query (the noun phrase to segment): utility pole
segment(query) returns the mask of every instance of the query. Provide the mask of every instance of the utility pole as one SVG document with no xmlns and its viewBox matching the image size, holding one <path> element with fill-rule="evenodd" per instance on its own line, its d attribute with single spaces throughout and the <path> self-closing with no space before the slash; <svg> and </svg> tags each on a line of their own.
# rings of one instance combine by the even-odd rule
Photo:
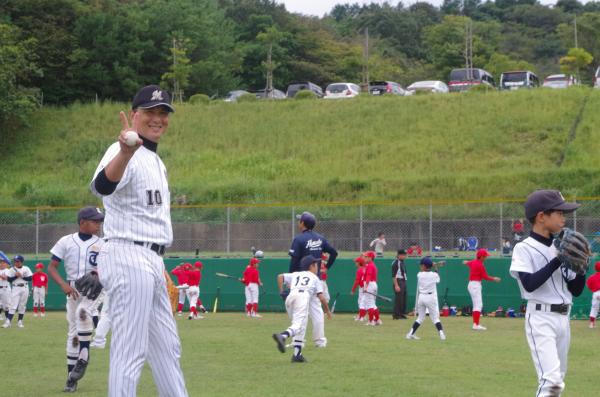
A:
<svg viewBox="0 0 600 397">
<path fill-rule="evenodd" d="M 578 48 L 578 42 L 577 25 L 577 17 L 575 14 L 574 19 L 574 38 L 575 48 Z"/>
<path fill-rule="evenodd" d="M 363 79 L 362 84 L 362 88 L 363 92 L 368 92 L 369 88 L 369 81 L 370 83 L 369 76 L 369 35 L 368 26 L 365 29 L 365 38 L 363 54 L 363 66 L 362 75 Z"/>
<path fill-rule="evenodd" d="M 273 81 L 273 76 L 272 53 L 273 45 L 272 41 L 269 45 L 266 68 L 267 68 L 266 84 L 266 88 L 265 97 L 268 98 L 273 98 L 274 94 Z"/>
<path fill-rule="evenodd" d="M 180 104 L 182 101 L 182 94 L 179 88 L 179 83 L 176 76 L 175 71 L 178 69 L 176 68 L 177 62 L 177 41 L 175 37 L 173 37 L 173 69 L 174 73 L 173 82 L 174 87 L 173 88 L 174 98 L 172 99 L 176 100 L 178 97 Z"/>
<path fill-rule="evenodd" d="M 472 82 L 473 78 L 473 41 L 472 22 L 469 18 L 465 23 L 465 64 L 467 75 L 467 80 Z"/>
</svg>

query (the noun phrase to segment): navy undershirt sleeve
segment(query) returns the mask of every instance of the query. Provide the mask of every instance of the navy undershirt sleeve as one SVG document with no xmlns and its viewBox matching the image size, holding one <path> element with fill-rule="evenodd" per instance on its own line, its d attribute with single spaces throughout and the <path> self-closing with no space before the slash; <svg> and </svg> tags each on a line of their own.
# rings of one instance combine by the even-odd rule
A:
<svg viewBox="0 0 600 397">
<path fill-rule="evenodd" d="M 289 269 L 289 273 L 293 273 L 299 271 L 300 271 L 300 264 L 301 258 L 292 256 L 294 257 L 291 257 Z"/>
<path fill-rule="evenodd" d="M 98 174 L 94 182 L 95 189 L 99 194 L 104 195 L 110 195 L 115 191 L 119 181 L 115 182 L 110 181 L 107 177 L 103 168 Z"/>
<path fill-rule="evenodd" d="M 330 269 L 333 265 L 338 255 L 338 253 L 325 239 L 323 247 L 323 251 L 329 254 L 329 257 L 326 266 L 327 269 Z"/>
<path fill-rule="evenodd" d="M 553 272 L 559 268 L 561 264 L 560 260 L 557 258 L 553 258 L 546 266 L 534 273 L 519 272 L 519 277 L 524 289 L 528 292 L 532 292 L 538 288 L 542 285 L 551 277 Z"/>
<path fill-rule="evenodd" d="M 32 276 L 28 276 L 30 277 L 21 277 L 26 281 L 30 281 L 32 280 Z"/>
<path fill-rule="evenodd" d="M 17 279 L 17 277 L 9 277 L 8 276 L 7 281 L 12 283 L 13 281 Z"/>
<path fill-rule="evenodd" d="M 568 289 L 571 293 L 573 296 L 578 297 L 583 292 L 585 285 L 586 276 L 584 275 L 577 275 L 573 280 L 567 281 L 567 285 Z"/>
<path fill-rule="evenodd" d="M 55 261 L 60 262 L 62 261 L 62 259 L 54 255 L 53 254 L 51 259 Z"/>
</svg>

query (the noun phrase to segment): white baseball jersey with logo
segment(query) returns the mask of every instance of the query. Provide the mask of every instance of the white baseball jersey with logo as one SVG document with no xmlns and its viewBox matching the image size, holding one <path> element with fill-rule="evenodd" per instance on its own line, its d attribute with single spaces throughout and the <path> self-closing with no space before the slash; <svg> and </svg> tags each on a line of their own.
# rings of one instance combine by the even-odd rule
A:
<svg viewBox="0 0 600 397">
<path fill-rule="evenodd" d="M 287 312 L 292 322 L 287 331 L 293 339 L 292 346 L 304 346 L 304 341 L 309 312 L 309 308 L 312 304 L 313 299 L 318 299 L 316 294 L 323 293 L 322 284 L 316 274 L 309 271 L 301 271 L 303 272 L 287 273 L 283 275 L 284 281 L 290 288 L 290 292 L 285 303 Z"/>
<path fill-rule="evenodd" d="M 123 176 L 113 193 L 104 196 L 95 189 L 95 179 L 103 168 L 107 166 L 120 150 L 119 144 L 115 143 L 107 150 L 94 175 L 91 185 L 92 192 L 102 198 L 105 209 L 104 235 L 107 240 L 99 255 L 99 277 L 110 300 L 109 313 L 112 324 L 112 331 L 108 393 L 109 397 L 135 396 L 138 382 L 146 359 L 150 364 L 159 395 L 184 397 L 188 395 L 179 362 L 181 347 L 166 288 L 165 269 L 162 257 L 151 249 L 152 245 L 170 246 L 172 239 L 172 230 L 170 214 L 170 194 L 165 165 L 150 145 L 140 147 L 128 162 Z"/>
<path fill-rule="evenodd" d="M 62 237 L 50 250 L 54 260 L 62 261 L 67 282 L 75 289 L 75 281 L 92 271 L 97 269 L 97 261 L 100 250 L 104 243 L 100 237 L 93 235 L 86 240 L 82 240 L 79 233 L 74 233 Z M 67 365 L 75 365 L 80 353 L 79 341 L 90 340 L 93 329 L 92 313 L 96 301 L 83 296 L 76 298 L 67 295 L 66 302 L 66 314 L 68 325 L 66 348 Z"/>
<path fill-rule="evenodd" d="M 10 307 L 11 297 L 11 290 L 10 283 L 6 280 L 0 278 L 0 308 L 4 310 L 8 313 Z M 0 270 L 0 276 L 8 277 L 8 273 L 9 269 Z"/>
<path fill-rule="evenodd" d="M 432 271 L 422 271 L 417 274 L 417 292 L 418 290 L 417 305 L 418 317 L 416 321 L 422 323 L 425 319 L 427 311 L 429 312 L 430 318 L 433 324 L 439 323 L 439 306 L 437 294 L 437 285 L 440 281 L 439 273 Z"/>
<path fill-rule="evenodd" d="M 523 288 L 518 272 L 534 273 L 546 266 L 550 261 L 556 257 L 556 250 L 554 246 L 549 246 L 529 236 L 514 247 L 510 272 L 511 276 L 517 280 L 521 293 L 522 298 L 528 300 L 525 322 L 526 334 L 534 364 L 537 372 L 539 384 L 537 396 L 558 396 L 564 387 L 564 379 L 567 368 L 567 358 L 570 341 L 570 334 L 569 311 L 563 314 L 550 311 L 550 305 L 572 305 L 572 295 L 568 289 L 566 281 L 575 279 L 576 274 L 562 266 L 553 272 L 551 277 L 537 289 L 529 293 Z"/>
<path fill-rule="evenodd" d="M 16 312 L 20 314 L 24 314 L 26 310 L 26 306 L 29 295 L 29 288 L 28 281 L 24 280 L 23 277 L 31 277 L 33 274 L 29 267 L 23 266 L 18 269 L 14 267 L 8 269 L 7 275 L 10 279 L 16 277 L 17 272 L 21 274 L 21 277 L 18 277 L 12 281 L 11 301 L 9 311 L 12 315 Z"/>
</svg>

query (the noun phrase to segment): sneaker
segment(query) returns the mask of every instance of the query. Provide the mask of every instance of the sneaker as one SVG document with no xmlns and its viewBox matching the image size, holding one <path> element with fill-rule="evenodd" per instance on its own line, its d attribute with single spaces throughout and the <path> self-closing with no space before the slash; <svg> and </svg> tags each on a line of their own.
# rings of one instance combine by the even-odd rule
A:
<svg viewBox="0 0 600 397">
<path fill-rule="evenodd" d="M 369 321 L 364 325 L 369 326 L 375 326 L 375 322 L 373 321 Z"/>
<path fill-rule="evenodd" d="M 360 322 L 364 322 L 365 321 L 365 317 L 363 317 L 365 316 L 361 317 L 357 320 Z"/>
<path fill-rule="evenodd" d="M 78 359 L 78 360 L 75 365 L 71 372 L 69 374 L 69 378 L 76 381 L 80 380 L 84 376 L 88 363 L 88 362 L 82 359 Z"/>
<path fill-rule="evenodd" d="M 38 313 L 33 313 L 33 317 L 38 317 Z"/>
<path fill-rule="evenodd" d="M 483 326 L 478 324 L 474 324 L 472 328 L 474 330 L 480 330 L 482 331 L 487 329 L 487 328 Z"/>
<path fill-rule="evenodd" d="M 591 329 L 595 328 L 595 323 L 592 323 L 590 322 L 588 327 Z"/>
<path fill-rule="evenodd" d="M 254 313 L 252 316 L 252 317 L 257 318 L 262 318 L 262 315 L 258 314 L 259 313 Z"/>
<path fill-rule="evenodd" d="M 376 321 L 375 324 L 377 326 L 382 325 L 383 323 L 381 319 L 380 319 Z"/>
<path fill-rule="evenodd" d="M 201 314 L 198 314 L 194 315 L 194 320 L 197 320 L 204 319 L 204 316 L 200 315 Z"/>
<path fill-rule="evenodd" d="M 24 328 L 24 325 L 22 320 L 19 320 L 17 324 L 17 327 L 20 328 Z"/>
<path fill-rule="evenodd" d="M 443 331 L 439 331 L 439 335 L 441 340 L 443 341 L 446 340 L 446 336 L 444 332 Z"/>
<path fill-rule="evenodd" d="M 418 340 L 421 338 L 409 332 L 406 336 L 406 339 Z"/>
<path fill-rule="evenodd" d="M 180 311 L 178 311 L 177 314 L 180 318 L 182 316 L 182 312 Z"/>
<path fill-rule="evenodd" d="M 41 312 L 43 313 L 40 313 L 41 318 L 42 317 L 45 317 L 45 313 Z"/>
<path fill-rule="evenodd" d="M 7 318 L 5 322 L 2 326 L 2 328 L 9 328 L 11 327 L 11 323 Z"/>
<path fill-rule="evenodd" d="M 286 348 L 285 342 L 286 338 L 282 335 L 278 333 L 276 333 L 272 335 L 273 339 L 276 341 L 278 350 L 282 353 L 284 353 Z"/>
<path fill-rule="evenodd" d="M 188 320 L 192 320 L 194 318 L 192 314 L 191 313 L 188 317 Z"/>
<path fill-rule="evenodd" d="M 251 317 L 251 313 L 250 312 L 246 312 L 246 316 L 249 317 Z"/>
<path fill-rule="evenodd" d="M 68 378 L 64 388 L 63 391 L 64 392 L 75 392 L 77 389 L 77 381 Z"/>
<path fill-rule="evenodd" d="M 294 363 L 303 363 L 307 362 L 307 361 L 303 355 L 301 354 L 297 355 L 293 355 L 291 359 L 291 362 Z"/>
<path fill-rule="evenodd" d="M 104 349 L 106 344 L 106 340 L 102 341 L 97 341 L 95 340 L 90 343 L 90 347 L 96 349 Z"/>
<path fill-rule="evenodd" d="M 205 307 L 201 305 L 199 308 L 200 312 L 202 313 L 206 313 L 207 311 Z"/>
</svg>

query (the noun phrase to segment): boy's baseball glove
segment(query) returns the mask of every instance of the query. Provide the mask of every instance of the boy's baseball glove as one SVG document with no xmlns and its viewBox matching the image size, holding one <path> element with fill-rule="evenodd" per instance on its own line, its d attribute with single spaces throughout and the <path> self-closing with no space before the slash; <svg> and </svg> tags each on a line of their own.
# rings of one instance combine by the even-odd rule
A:
<svg viewBox="0 0 600 397">
<path fill-rule="evenodd" d="M 583 275 L 587 272 L 589 265 L 591 253 L 591 247 L 585 236 L 578 232 L 577 232 L 565 227 L 554 241 L 554 245 L 557 249 L 558 253 L 557 256 L 563 264 L 563 265 L 575 272 L 576 274 Z"/>
</svg>

